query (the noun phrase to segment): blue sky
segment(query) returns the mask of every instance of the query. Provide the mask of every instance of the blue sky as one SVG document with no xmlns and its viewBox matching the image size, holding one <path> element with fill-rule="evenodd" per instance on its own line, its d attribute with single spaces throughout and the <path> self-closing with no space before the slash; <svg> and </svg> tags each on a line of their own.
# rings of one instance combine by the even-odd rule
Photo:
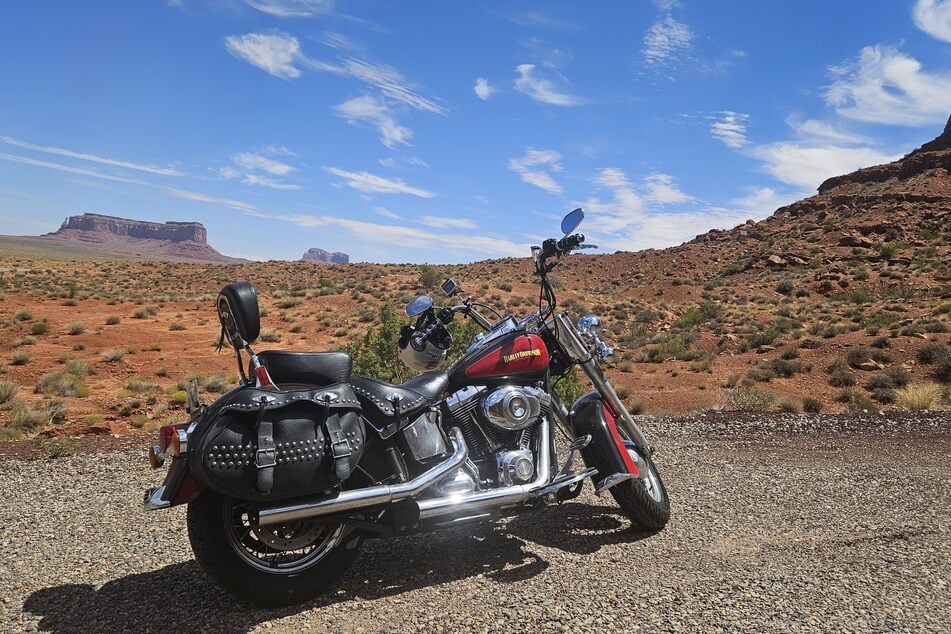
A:
<svg viewBox="0 0 951 634">
<path fill-rule="evenodd" d="M 938 134 L 951 112 L 951 0 L 801 0 L 797 2 L 669 0 L 578 2 L 486 2 L 298 0 L 36 1 L 7 4 L 0 22 L 0 234 L 33 235 L 55 230 L 68 215 L 90 212 L 154 221 L 200 221 L 208 228 L 210 243 L 224 253 L 256 259 L 298 259 L 310 247 L 349 253 L 352 261 L 453 263 L 528 254 L 527 246 L 555 233 L 559 216 L 579 205 L 589 214 L 581 229 L 606 252 L 673 246 L 708 230 L 764 218 L 779 206 L 809 195 L 827 177 L 895 159 Z"/>
</svg>

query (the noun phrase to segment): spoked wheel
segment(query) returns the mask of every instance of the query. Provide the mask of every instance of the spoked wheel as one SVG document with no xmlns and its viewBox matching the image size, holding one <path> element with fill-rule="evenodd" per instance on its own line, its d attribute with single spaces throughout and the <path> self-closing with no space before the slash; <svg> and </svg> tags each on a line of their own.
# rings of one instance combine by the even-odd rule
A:
<svg viewBox="0 0 951 634">
<path fill-rule="evenodd" d="M 623 442 L 629 455 L 640 472 L 640 477 L 620 483 L 609 490 L 634 527 L 646 531 L 655 531 L 663 529 L 670 517 L 670 503 L 665 486 L 656 467 L 651 458 L 639 454 L 633 442 L 624 438 Z M 623 438 L 625 434 L 623 429 L 618 429 Z"/>
<path fill-rule="evenodd" d="M 361 538 L 345 524 L 312 520 L 303 520 L 268 526 L 259 526 L 255 509 L 242 501 L 208 492 L 189 504 L 187 517 L 190 541 L 197 559 L 207 573 L 225 588 L 246 601 L 265 606 L 278 606 L 299 603 L 310 599 L 327 589 L 343 574 L 355 555 Z"/>
</svg>

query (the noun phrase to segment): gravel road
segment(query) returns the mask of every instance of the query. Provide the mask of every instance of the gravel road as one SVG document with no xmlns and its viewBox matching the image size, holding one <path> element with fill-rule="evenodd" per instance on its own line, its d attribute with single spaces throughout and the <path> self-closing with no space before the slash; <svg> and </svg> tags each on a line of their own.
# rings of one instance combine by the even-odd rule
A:
<svg viewBox="0 0 951 634">
<path fill-rule="evenodd" d="M 571 502 L 492 523 L 403 538 L 368 542 L 335 591 L 313 603 L 282 610 L 263 610 L 238 603 L 210 582 L 190 555 L 182 508 L 144 515 L 139 506 L 142 489 L 159 483 L 162 473 L 148 470 L 142 450 L 87 453 L 54 459 L 26 460 L 6 457 L 0 465 L 0 543 L 2 555 L 0 631 L 176 631 L 489 632 L 722 631 L 949 632 L 951 622 L 951 413 L 882 416 L 722 415 L 649 421 L 673 504 L 672 520 L 664 531 L 652 535 L 633 533 L 613 502 L 588 492 Z"/>
</svg>

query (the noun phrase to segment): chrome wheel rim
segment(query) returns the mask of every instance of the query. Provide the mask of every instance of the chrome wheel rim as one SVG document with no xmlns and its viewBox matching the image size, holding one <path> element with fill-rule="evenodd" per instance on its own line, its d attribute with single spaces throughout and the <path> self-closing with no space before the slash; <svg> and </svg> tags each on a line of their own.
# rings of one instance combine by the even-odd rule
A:
<svg viewBox="0 0 951 634">
<path fill-rule="evenodd" d="M 663 495 L 656 471 L 652 463 L 644 459 L 638 454 L 631 441 L 624 441 L 625 447 L 631 459 L 637 467 L 640 474 L 640 479 L 644 486 L 649 496 L 656 502 L 661 503 Z"/>
<path fill-rule="evenodd" d="M 269 526 L 259 526 L 257 518 L 257 512 L 242 502 L 228 499 L 223 506 L 223 518 L 226 535 L 231 546 L 241 559 L 256 569 L 269 573 L 288 574 L 311 567 L 326 557 L 345 537 L 345 524 L 302 520 Z"/>
</svg>

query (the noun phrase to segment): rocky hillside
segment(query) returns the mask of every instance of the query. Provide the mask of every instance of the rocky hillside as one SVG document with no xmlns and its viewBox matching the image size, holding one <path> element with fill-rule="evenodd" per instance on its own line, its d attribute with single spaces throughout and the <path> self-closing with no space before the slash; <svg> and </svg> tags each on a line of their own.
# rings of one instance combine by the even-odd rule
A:
<svg viewBox="0 0 951 634">
<path fill-rule="evenodd" d="M 41 252 L 59 250 L 75 254 L 84 253 L 100 256 L 155 260 L 231 264 L 245 261 L 221 254 L 207 243 L 207 231 L 202 224 L 195 222 L 175 222 L 157 223 L 89 213 L 68 217 L 57 231 L 37 237 L 4 237 L 4 244 L 10 243 L 19 248 L 34 248 Z"/>
</svg>

